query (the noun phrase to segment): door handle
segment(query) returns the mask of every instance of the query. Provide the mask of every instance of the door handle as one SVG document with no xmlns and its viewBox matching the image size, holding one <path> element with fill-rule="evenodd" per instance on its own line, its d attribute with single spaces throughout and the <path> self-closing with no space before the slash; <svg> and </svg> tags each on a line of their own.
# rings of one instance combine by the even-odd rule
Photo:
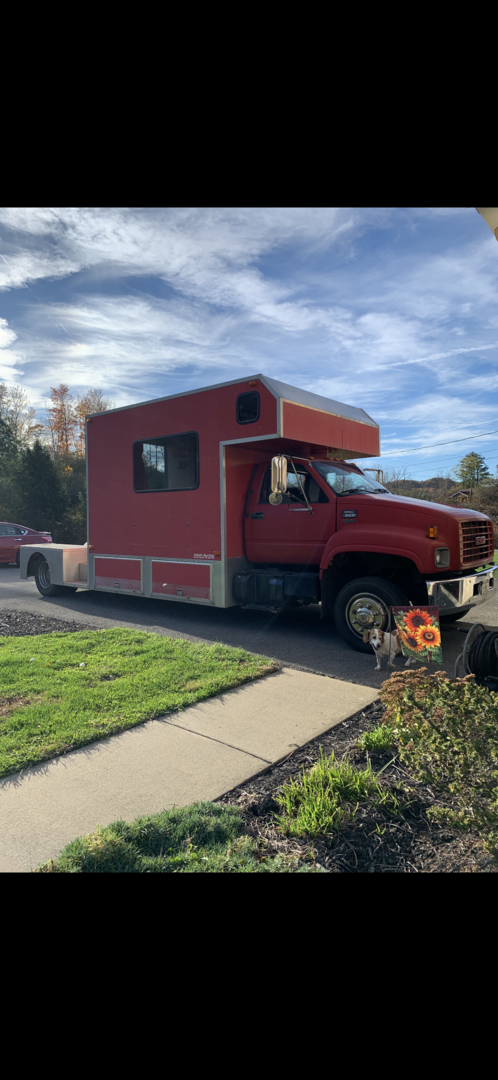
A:
<svg viewBox="0 0 498 1080">
<path fill-rule="evenodd" d="M 256 512 L 251 514 L 251 518 L 254 519 L 263 519 L 264 517 L 264 513 L 262 512 Z"/>
</svg>

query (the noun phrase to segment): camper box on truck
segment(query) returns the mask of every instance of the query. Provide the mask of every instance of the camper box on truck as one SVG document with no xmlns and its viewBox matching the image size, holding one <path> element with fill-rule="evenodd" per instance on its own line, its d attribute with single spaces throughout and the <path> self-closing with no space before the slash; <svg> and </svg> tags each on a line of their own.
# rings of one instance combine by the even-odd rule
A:
<svg viewBox="0 0 498 1080">
<path fill-rule="evenodd" d="M 409 601 L 437 603 L 455 617 L 486 597 L 493 584 L 492 569 L 479 578 L 471 569 L 491 561 L 494 548 L 491 523 L 483 514 L 395 497 L 352 462 L 380 456 L 380 428 L 364 411 L 259 375 L 87 417 L 88 545 L 52 545 L 48 553 L 25 547 L 21 553 L 21 577 L 33 574 L 43 596 L 78 588 L 150 597 L 226 608 L 235 604 L 278 611 L 295 604 L 321 603 L 323 615 L 333 615 L 338 629 L 355 648 L 363 648 L 363 632 L 371 626 L 387 626 L 390 605 Z"/>
</svg>

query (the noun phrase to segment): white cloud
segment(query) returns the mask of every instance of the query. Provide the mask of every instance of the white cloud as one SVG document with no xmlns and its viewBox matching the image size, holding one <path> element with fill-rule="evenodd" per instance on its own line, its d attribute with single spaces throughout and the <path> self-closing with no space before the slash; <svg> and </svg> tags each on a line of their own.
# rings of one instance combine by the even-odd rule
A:
<svg viewBox="0 0 498 1080">
<path fill-rule="evenodd" d="M 409 472 L 417 467 L 420 473 L 419 461 L 423 463 L 428 476 L 441 467 L 445 471 L 452 467 L 451 461 L 455 462 L 472 450 L 485 454 L 487 448 L 494 448 L 498 438 L 498 420 L 490 404 L 477 405 L 469 412 L 468 399 L 456 397 L 450 398 L 443 395 L 426 395 L 416 402 L 394 410 L 395 422 L 401 421 L 410 424 L 403 436 L 395 437 L 393 433 L 380 437 L 384 467 L 406 468 Z M 393 420 L 393 415 L 388 416 L 379 411 L 375 418 L 380 423 L 382 436 L 382 420 Z M 398 453 L 394 451 L 410 448 L 409 452 Z M 489 433 L 481 438 L 482 431 Z"/>
<path fill-rule="evenodd" d="M 16 378 L 20 373 L 18 366 L 20 362 L 20 357 L 17 351 L 13 350 L 10 346 L 16 341 L 17 337 L 16 333 L 8 326 L 8 322 L 5 318 L 0 318 L 0 381 L 4 381 L 9 384 L 15 382 Z"/>
<path fill-rule="evenodd" d="M 24 272 L 26 282 L 50 274 L 52 264 L 56 273 L 62 273 L 65 263 L 67 272 L 104 263 L 118 264 L 123 273 L 164 275 L 169 282 L 180 284 L 183 291 L 189 288 L 197 295 L 214 295 L 214 303 L 233 295 L 231 282 L 222 283 L 227 268 L 240 271 L 279 245 L 292 242 L 312 254 L 323 250 L 346 230 L 360 227 L 358 212 L 331 208 L 318 211 L 312 208 L 280 209 L 154 209 L 147 211 L 136 209 L 100 209 L 20 210 L 8 208 L 0 211 L 0 222 L 25 239 L 25 250 L 16 262 L 16 283 Z M 42 238 L 43 244 L 40 252 L 33 245 L 33 238 Z M 48 251 L 46 242 L 48 235 L 53 243 Z"/>
<path fill-rule="evenodd" d="M 16 339 L 16 335 L 14 331 L 8 327 L 8 323 L 6 319 L 0 317 L 0 348 L 4 349 L 12 344 Z"/>
<path fill-rule="evenodd" d="M 0 267 L 0 288 L 6 302 L 9 290 L 27 287 L 15 321 L 9 314 L 8 338 L 0 352 L 9 380 L 23 382 L 42 408 L 51 386 L 64 380 L 75 393 L 99 385 L 120 405 L 260 371 L 327 396 L 361 406 L 383 426 L 382 448 L 441 441 L 459 425 L 465 433 L 492 415 L 498 382 L 493 354 L 498 318 L 495 314 L 496 252 L 474 208 L 391 209 L 291 208 L 166 209 L 114 208 L 6 209 L 0 211 L 5 240 Z M 167 283 L 163 298 L 137 291 L 131 276 Z M 109 295 L 108 283 L 117 282 L 121 295 Z M 61 280 L 80 273 L 73 281 L 62 293 Z M 431 237 L 442 229 L 440 246 Z"/>
<path fill-rule="evenodd" d="M 399 361 L 390 366 L 396 367 L 411 364 L 415 364 L 432 363 L 433 361 L 458 355 L 463 355 L 475 352 L 483 352 L 491 350 L 498 351 L 498 341 L 493 343 L 476 346 L 470 346 L 437 353 L 420 358 L 415 359 Z"/>
<path fill-rule="evenodd" d="M 52 304 L 49 309 L 37 306 L 31 311 L 31 332 L 22 338 L 26 378 L 40 408 L 44 405 L 50 384 L 65 382 L 78 393 L 89 386 L 110 387 L 109 394 L 121 405 L 167 392 L 163 386 L 173 374 L 197 366 L 205 383 L 231 377 L 231 358 L 223 355 L 231 328 L 232 317 L 221 314 L 215 318 L 205 318 L 203 312 L 180 300 L 166 307 L 146 299 L 98 297 L 77 305 Z M 68 334 L 54 339 L 53 327 L 62 322 Z M 217 373 L 213 379 L 204 375 L 213 367 Z"/>
</svg>

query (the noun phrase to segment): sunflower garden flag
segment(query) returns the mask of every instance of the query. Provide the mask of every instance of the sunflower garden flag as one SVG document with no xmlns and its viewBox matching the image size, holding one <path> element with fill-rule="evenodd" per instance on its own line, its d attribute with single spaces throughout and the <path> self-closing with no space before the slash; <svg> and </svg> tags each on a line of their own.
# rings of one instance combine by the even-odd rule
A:
<svg viewBox="0 0 498 1080">
<path fill-rule="evenodd" d="M 411 606 L 407 607 L 392 607 L 396 627 L 399 632 L 401 648 L 403 656 L 415 658 L 420 661 L 442 663 L 441 634 L 439 624 L 439 608 L 435 606 Z"/>
</svg>

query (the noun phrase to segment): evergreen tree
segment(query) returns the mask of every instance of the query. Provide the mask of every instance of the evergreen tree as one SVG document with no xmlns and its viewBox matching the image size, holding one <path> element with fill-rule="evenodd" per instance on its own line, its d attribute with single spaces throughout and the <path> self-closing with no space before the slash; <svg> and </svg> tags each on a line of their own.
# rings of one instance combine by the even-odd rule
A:
<svg viewBox="0 0 498 1080">
<path fill-rule="evenodd" d="M 15 434 L 7 419 L 0 417 L 0 521 L 15 521 L 17 506 L 17 487 L 16 483 L 17 461 L 19 454 L 19 449 Z"/>
<path fill-rule="evenodd" d="M 0 416 L 0 460 L 5 461 L 15 456 L 18 448 L 14 432 L 7 419 L 5 419 Z"/>
<path fill-rule="evenodd" d="M 51 532 L 54 540 L 65 540 L 63 524 L 69 505 L 68 494 L 60 479 L 49 451 L 37 440 L 32 449 L 27 448 L 22 455 L 18 477 L 19 494 L 23 512 L 23 524 L 37 530 Z"/>
<path fill-rule="evenodd" d="M 85 543 L 87 538 L 86 496 L 86 464 L 85 457 L 76 452 L 72 453 L 54 454 L 53 462 L 68 497 L 68 507 L 63 524 L 64 542 L 71 543 Z"/>
<path fill-rule="evenodd" d="M 459 463 L 454 472 L 462 486 L 470 487 L 474 487 L 491 477 L 483 456 L 475 452 L 469 452 Z"/>
</svg>

